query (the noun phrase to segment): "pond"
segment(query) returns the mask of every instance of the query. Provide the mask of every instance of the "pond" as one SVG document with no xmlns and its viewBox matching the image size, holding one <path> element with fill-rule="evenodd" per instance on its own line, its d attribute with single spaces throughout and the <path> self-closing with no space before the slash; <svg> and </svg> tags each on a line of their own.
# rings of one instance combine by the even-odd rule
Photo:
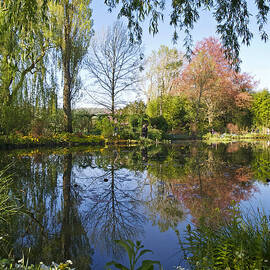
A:
<svg viewBox="0 0 270 270">
<path fill-rule="evenodd" d="M 121 147 L 58 149 L 38 149 L 0 152 L 0 169 L 12 163 L 8 171 L 12 175 L 13 181 L 9 193 L 16 198 L 24 214 L 13 216 L 12 222 L 0 230 L 6 241 L 0 241 L 0 255 L 5 256 L 10 252 L 20 259 L 23 253 L 33 262 L 63 262 L 67 259 L 72 260 L 76 269 L 105 269 L 106 262 L 115 260 L 124 264 L 128 261 L 124 250 L 115 243 L 115 239 L 141 240 L 145 247 L 152 250 L 153 254 L 146 254 L 145 259 L 159 260 L 166 270 L 173 269 L 180 265 L 188 269 L 181 246 L 184 240 L 187 225 L 195 226 L 203 216 L 210 224 L 216 224 L 219 219 L 227 216 L 233 205 L 239 204 L 243 211 L 251 211 L 259 207 L 269 214 L 270 208 L 270 187 L 267 181 L 270 176 L 270 148 L 267 143 L 247 144 L 234 143 L 228 144 L 206 144 L 194 142 L 162 146 L 148 147 Z"/>
</svg>

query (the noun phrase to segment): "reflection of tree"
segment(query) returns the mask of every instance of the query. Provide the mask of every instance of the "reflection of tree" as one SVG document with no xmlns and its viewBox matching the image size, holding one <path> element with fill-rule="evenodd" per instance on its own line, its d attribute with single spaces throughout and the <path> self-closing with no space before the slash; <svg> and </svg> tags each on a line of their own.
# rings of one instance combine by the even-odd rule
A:
<svg viewBox="0 0 270 270">
<path fill-rule="evenodd" d="M 91 182 L 88 187 L 87 199 L 91 199 L 91 206 L 86 210 L 85 217 L 85 222 L 89 227 L 90 225 L 91 237 L 94 243 L 99 243 L 104 248 L 106 246 L 108 253 L 111 249 L 115 256 L 119 251 L 114 240 L 121 239 L 137 239 L 140 233 L 142 233 L 142 225 L 144 218 L 138 209 L 140 204 L 138 184 L 129 172 L 123 168 L 123 162 L 117 150 L 106 152 L 106 155 L 97 157 L 96 161 L 95 161 L 98 168 L 91 178 Z"/>
<path fill-rule="evenodd" d="M 263 182 L 264 184 L 270 177 L 270 150 L 269 148 L 265 148 L 263 152 L 261 149 L 256 149 L 253 154 L 254 157 L 252 163 L 252 170 L 254 173 L 254 178 Z"/>
<path fill-rule="evenodd" d="M 153 190 L 150 195 L 150 199 L 146 203 L 147 208 L 150 212 L 149 217 L 153 224 L 158 226 L 161 232 L 165 232 L 170 228 L 176 228 L 179 222 L 184 219 L 184 211 L 182 206 L 180 202 L 169 192 L 171 191 L 170 187 L 163 182 L 161 182 L 158 186 L 157 190 L 153 196 Z"/>
<path fill-rule="evenodd" d="M 217 149 L 201 145 L 191 146 L 182 166 L 175 166 L 175 159 L 170 159 L 170 154 L 164 163 L 159 165 L 160 168 L 153 167 L 148 171 L 154 185 L 156 179 L 162 179 L 170 193 L 187 207 L 196 221 L 201 217 L 205 217 L 210 222 L 214 223 L 218 221 L 218 217 L 229 215 L 229 210 L 233 201 L 237 203 L 243 200 L 247 200 L 255 188 L 251 179 L 251 171 L 246 160 L 234 158 L 232 161 L 230 154 L 226 153 L 226 147 L 221 153 L 218 146 Z M 166 175 L 167 170 L 168 174 Z"/>
<path fill-rule="evenodd" d="M 24 157 L 15 164 L 14 171 L 14 181 L 20 187 L 21 191 L 18 195 L 23 206 L 24 215 L 19 215 L 13 220 L 12 225 L 8 233 L 12 236 L 10 250 L 13 249 L 14 257 L 21 257 L 23 252 L 28 257 L 27 249 L 31 247 L 29 256 L 31 261 L 49 263 L 53 261 L 62 262 L 67 259 L 71 259 L 79 269 L 90 269 L 93 251 L 90 247 L 84 228 L 82 227 L 78 213 L 78 206 L 72 183 L 72 155 L 68 154 L 62 157 L 57 155 L 45 156 L 41 155 L 32 157 Z M 63 169 L 63 184 L 62 186 L 61 172 Z M 16 187 L 14 187 L 12 192 L 16 191 Z"/>
</svg>

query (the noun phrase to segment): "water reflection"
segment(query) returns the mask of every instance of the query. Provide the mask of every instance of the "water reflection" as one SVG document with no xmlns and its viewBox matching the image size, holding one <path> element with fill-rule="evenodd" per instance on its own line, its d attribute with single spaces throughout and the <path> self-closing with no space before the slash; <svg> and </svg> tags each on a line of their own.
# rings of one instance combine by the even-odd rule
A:
<svg viewBox="0 0 270 270">
<path fill-rule="evenodd" d="M 189 215 L 195 225 L 202 217 L 211 225 L 218 223 L 220 217 L 230 218 L 231 204 L 249 200 L 257 190 L 256 179 L 267 184 L 265 179 L 269 178 L 269 167 L 270 161 L 269 148 L 259 145 L 206 145 L 193 143 L 181 145 L 133 148 L 74 149 L 57 151 L 51 150 L 34 150 L 30 152 L 7 152 L 0 154 L 0 168 L 15 160 L 12 171 L 14 180 L 11 191 L 18 199 L 24 214 L 15 216 L 6 230 L 9 236 L 8 241 L 1 249 L 1 255 L 6 256 L 11 250 L 16 258 L 20 258 L 23 251 L 27 256 L 27 248 L 31 247 L 30 255 L 31 261 L 42 262 L 73 260 L 78 269 L 103 269 L 104 263 L 116 257 L 122 259 L 122 250 L 117 247 L 114 240 L 121 239 L 141 240 L 152 234 L 156 243 L 162 235 L 170 236 L 171 232 L 178 231 L 183 235 L 183 228 L 181 224 L 187 224 Z M 166 270 L 176 264 L 177 258 L 162 262 Z M 165 244 L 163 236 L 162 246 L 177 246 L 178 238 Z M 159 251 L 158 245 L 146 247 Z M 172 258 L 172 254 L 166 254 L 166 258 Z M 171 252 L 168 247 L 166 252 Z"/>
<path fill-rule="evenodd" d="M 233 162 L 225 156 L 226 149 L 222 156 L 215 148 L 201 146 L 200 144 L 186 149 L 182 148 L 177 151 L 170 153 L 168 157 L 163 163 L 155 162 L 148 172 L 152 183 L 162 180 L 163 185 L 163 189 L 166 189 L 167 194 L 171 194 L 175 198 L 187 208 L 192 216 L 195 223 L 202 217 L 208 219 L 209 225 L 218 222 L 219 218 L 229 215 L 232 202 L 237 203 L 243 200 L 248 200 L 252 194 L 256 189 L 251 178 L 252 172 L 247 161 Z M 185 159 L 179 158 L 179 152 L 187 150 L 184 155 Z M 178 159 L 179 163 L 174 162 Z"/>
<path fill-rule="evenodd" d="M 85 231 L 82 225 L 78 209 L 79 202 L 76 198 L 72 185 L 72 154 L 63 155 L 62 157 L 52 155 L 50 156 L 39 154 L 31 157 L 27 156 L 19 158 L 14 169 L 14 175 L 16 178 L 13 189 L 20 201 L 22 209 L 24 214 L 14 217 L 10 226 L 8 234 L 10 236 L 9 241 L 9 248 L 5 248 L 6 251 L 13 251 L 15 258 L 20 258 L 23 254 L 30 257 L 32 262 L 38 263 L 42 261 L 49 264 L 51 261 L 63 262 L 70 258 L 76 264 L 79 269 L 89 269 L 92 261 L 93 250 L 90 246 L 89 240 Z"/>
<path fill-rule="evenodd" d="M 134 179 L 128 170 L 124 169 L 124 160 L 121 160 L 120 154 L 117 150 L 109 151 L 107 151 L 101 155 L 97 155 L 95 160 L 96 170 L 86 170 L 89 176 L 85 177 L 86 181 L 84 187 L 84 197 L 87 202 L 82 212 L 84 219 L 84 224 L 88 231 L 92 242 L 99 246 L 100 250 L 105 250 L 109 253 L 113 253 L 114 256 L 119 257 L 121 252 L 115 242 L 118 239 L 129 239 L 136 240 L 143 232 L 143 224 L 145 220 L 143 213 L 140 209 L 141 205 L 140 195 L 141 185 L 140 179 Z M 90 164 L 89 167 L 94 168 Z"/>
</svg>

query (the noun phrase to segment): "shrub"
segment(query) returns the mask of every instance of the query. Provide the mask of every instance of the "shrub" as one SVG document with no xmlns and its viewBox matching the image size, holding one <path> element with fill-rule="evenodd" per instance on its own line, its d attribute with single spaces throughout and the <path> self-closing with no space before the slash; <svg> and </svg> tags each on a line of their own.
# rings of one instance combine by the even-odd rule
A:
<svg viewBox="0 0 270 270">
<path fill-rule="evenodd" d="M 151 126 L 157 129 L 159 129 L 163 131 L 164 132 L 166 132 L 168 130 L 168 126 L 167 122 L 163 116 L 160 116 L 151 118 L 150 119 Z"/>
<path fill-rule="evenodd" d="M 129 127 L 124 127 L 126 128 L 121 128 L 119 132 L 119 135 L 121 139 L 135 139 L 137 138 L 136 133 L 134 133 L 133 129 Z"/>
<path fill-rule="evenodd" d="M 162 131 L 157 129 L 149 128 L 148 131 L 148 138 L 154 140 L 161 140 L 162 138 Z"/>
</svg>

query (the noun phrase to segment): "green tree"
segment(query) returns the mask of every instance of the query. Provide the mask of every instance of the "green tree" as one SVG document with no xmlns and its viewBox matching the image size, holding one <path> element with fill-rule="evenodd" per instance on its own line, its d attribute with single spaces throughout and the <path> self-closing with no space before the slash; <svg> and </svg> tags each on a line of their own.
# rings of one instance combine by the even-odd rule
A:
<svg viewBox="0 0 270 270">
<path fill-rule="evenodd" d="M 159 115 L 162 115 L 163 111 L 163 97 L 169 93 L 172 88 L 175 77 L 176 79 L 179 75 L 180 69 L 183 63 L 183 59 L 181 53 L 176 49 L 171 49 L 166 46 L 162 45 L 157 52 L 153 51 L 149 58 L 147 59 L 146 72 L 146 77 L 148 81 L 149 87 L 147 92 L 148 100 L 152 100 L 160 97 L 159 108 Z"/>
<path fill-rule="evenodd" d="M 168 125 L 170 130 L 172 130 L 178 128 L 185 128 L 189 119 L 189 114 L 187 110 L 189 106 L 188 101 L 186 98 L 179 96 L 175 96 L 167 95 L 163 97 L 163 114 L 162 114 Z M 159 115 L 159 111 L 161 100 L 159 97 L 148 102 L 146 111 L 148 116 L 152 118 L 158 117 Z"/>
<path fill-rule="evenodd" d="M 0 108 L 0 117 L 1 121 L 0 128 L 3 133 L 8 133 L 15 129 L 27 129 L 27 125 L 31 120 L 31 115 L 32 111 L 30 102 L 31 94 L 30 88 L 27 84 L 27 80 L 36 77 L 44 65 L 44 57 L 50 46 L 46 36 L 47 26 L 45 22 L 44 6 L 42 1 L 11 1 L 7 0 L 0 3 L 0 97 L 1 101 Z M 22 124 L 24 121 L 24 128 Z"/>
<path fill-rule="evenodd" d="M 251 111 L 252 109 L 253 117 L 253 122 L 255 126 L 260 126 L 269 127 L 270 111 L 270 94 L 268 90 L 266 89 L 265 89 L 261 91 L 253 94 L 253 101 Z"/>
<path fill-rule="evenodd" d="M 50 22 L 52 27 L 51 36 L 53 42 L 60 54 L 61 67 L 63 76 L 63 104 L 65 128 L 66 132 L 72 132 L 72 116 L 71 111 L 72 99 L 80 86 L 80 80 L 78 76 L 81 67 L 81 63 L 87 51 L 92 33 L 92 25 L 90 4 L 91 0 L 62 0 L 55 2 L 51 0 L 49 6 L 50 8 Z"/>
</svg>

